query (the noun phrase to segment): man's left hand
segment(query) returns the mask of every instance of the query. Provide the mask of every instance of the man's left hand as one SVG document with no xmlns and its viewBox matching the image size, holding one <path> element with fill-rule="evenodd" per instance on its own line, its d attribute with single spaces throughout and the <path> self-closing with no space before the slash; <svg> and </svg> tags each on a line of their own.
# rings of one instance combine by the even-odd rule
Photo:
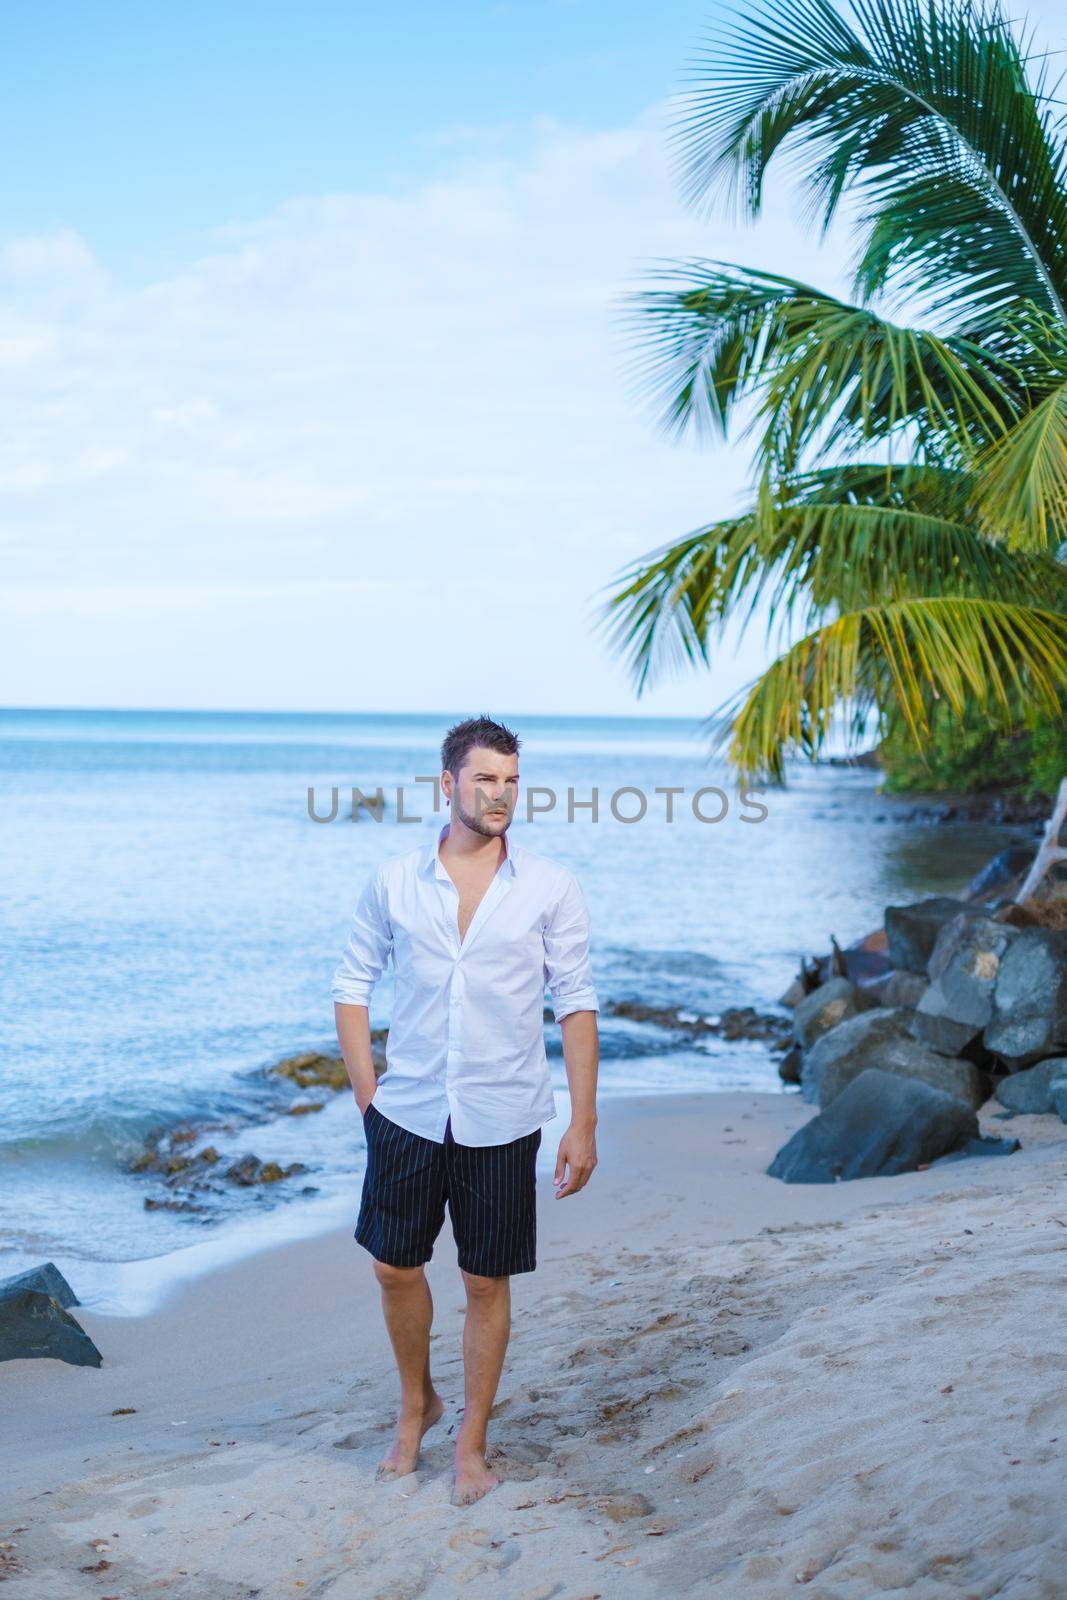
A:
<svg viewBox="0 0 1067 1600">
<path fill-rule="evenodd" d="M 586 1185 L 597 1163 L 594 1129 L 584 1130 L 571 1124 L 559 1143 L 554 1180 L 557 1199 L 576 1193 Z M 569 1170 L 564 1178 L 565 1168 Z"/>
</svg>

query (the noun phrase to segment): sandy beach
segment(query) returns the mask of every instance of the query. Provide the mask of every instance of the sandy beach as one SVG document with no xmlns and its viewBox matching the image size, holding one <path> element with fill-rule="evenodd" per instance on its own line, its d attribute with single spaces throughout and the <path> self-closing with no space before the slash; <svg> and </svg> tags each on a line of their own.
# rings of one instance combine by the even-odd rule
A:
<svg viewBox="0 0 1067 1600">
<path fill-rule="evenodd" d="M 152 1316 L 122 1319 L 77 1312 L 106 1357 L 100 1371 L 45 1361 L 0 1364 L 4 1433 L 0 1574 L 8 1600 L 327 1597 L 331 1600 L 428 1600 L 467 1593 L 539 1600 L 677 1594 L 867 1600 L 873 1595 L 1057 1598 L 1067 1592 L 1067 1532 L 1062 1493 L 1067 1442 L 1067 1357 L 1061 1347 L 1067 1288 L 1067 1129 L 1050 1116 L 998 1121 L 986 1106 L 982 1131 L 1020 1137 L 1020 1153 L 941 1164 L 921 1173 L 828 1186 L 786 1186 L 763 1173 L 775 1150 L 814 1110 L 794 1097 L 745 1093 L 607 1101 L 601 1115 L 598 1171 L 582 1195 L 559 1202 L 541 1185 L 538 1271 L 513 1279 L 513 1332 L 491 1439 L 502 1485 L 474 1507 L 450 1505 L 451 1441 L 462 1400 L 460 1285 L 447 1221 L 428 1272 L 436 1303 L 434 1377 L 447 1405 L 414 1476 L 379 1485 L 373 1470 L 391 1435 L 396 1383 L 369 1259 L 344 1230 L 256 1255 L 184 1286 Z"/>
</svg>

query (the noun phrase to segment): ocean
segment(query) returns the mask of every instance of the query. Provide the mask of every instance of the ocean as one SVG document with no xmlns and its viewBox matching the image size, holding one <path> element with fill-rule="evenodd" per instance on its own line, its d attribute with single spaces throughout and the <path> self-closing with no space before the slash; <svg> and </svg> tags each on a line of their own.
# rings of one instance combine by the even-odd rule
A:
<svg viewBox="0 0 1067 1600">
<path fill-rule="evenodd" d="M 443 731 L 462 714 L 377 715 L 15 710 L 0 712 L 0 862 L 0 1275 L 52 1258 L 88 1304 L 117 1311 L 140 1309 L 165 1285 L 229 1253 L 351 1216 L 354 1225 L 363 1161 L 362 1129 L 351 1095 L 326 1093 L 322 1112 L 295 1117 L 277 1109 L 264 1068 L 301 1050 L 336 1051 L 329 987 L 359 889 L 380 858 L 414 848 L 443 825 L 432 785 Z M 779 1090 L 775 1056 L 767 1043 L 679 1032 L 609 1014 L 621 1000 L 712 1016 L 733 1005 L 772 1009 L 804 954 L 847 943 L 881 924 L 884 904 L 957 889 L 1016 834 L 1004 827 L 907 821 L 907 804 L 880 797 L 870 769 L 793 765 L 787 788 L 741 796 L 727 771 L 708 760 L 699 722 L 680 719 L 506 716 L 522 739 L 516 839 L 564 862 L 578 875 L 592 915 L 592 960 L 601 1006 L 601 1116 L 614 1096 L 689 1090 Z M 154 1131 L 185 1123 L 209 1126 L 222 1159 L 250 1153 L 307 1169 L 275 1185 L 230 1188 L 202 1212 L 145 1208 L 152 1181 L 129 1167 Z M 561 1115 L 549 1129 L 565 1127 L 566 1081 L 557 1027 L 545 1031 Z M 371 1022 L 389 1022 L 389 978 L 377 989 Z M 352 802 L 353 787 L 373 798 L 383 788 L 382 820 Z M 556 1148 L 547 1128 L 541 1158 L 550 1165 Z M 527 818 L 525 791 L 535 791 L 536 814 Z"/>
</svg>

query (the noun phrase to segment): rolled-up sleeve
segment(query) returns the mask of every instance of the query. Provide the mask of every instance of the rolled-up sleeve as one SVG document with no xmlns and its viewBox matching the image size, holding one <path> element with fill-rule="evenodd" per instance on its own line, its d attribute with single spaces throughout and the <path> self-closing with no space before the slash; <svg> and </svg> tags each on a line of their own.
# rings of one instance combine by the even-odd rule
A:
<svg viewBox="0 0 1067 1600">
<path fill-rule="evenodd" d="M 593 981 L 589 955 L 590 922 L 584 897 L 576 880 L 568 874 L 567 881 L 545 924 L 544 931 L 545 960 L 544 965 L 545 983 L 552 997 L 555 1019 L 557 1023 L 573 1012 L 584 1010 L 599 1012 L 600 1008 Z"/>
<path fill-rule="evenodd" d="M 333 976 L 330 998 L 339 1003 L 369 1006 L 374 986 L 387 966 L 393 943 L 383 872 L 380 866 L 366 884 L 355 909 L 347 942 Z"/>
</svg>

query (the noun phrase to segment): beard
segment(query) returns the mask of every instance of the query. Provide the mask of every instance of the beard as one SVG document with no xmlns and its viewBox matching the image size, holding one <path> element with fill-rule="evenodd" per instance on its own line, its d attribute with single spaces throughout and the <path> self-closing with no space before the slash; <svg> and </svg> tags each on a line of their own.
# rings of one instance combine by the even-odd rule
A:
<svg viewBox="0 0 1067 1600">
<path fill-rule="evenodd" d="M 467 811 L 460 800 L 458 794 L 453 796 L 453 806 L 458 817 L 471 831 L 488 838 L 497 838 L 507 829 L 512 819 L 510 807 L 501 807 L 504 823 L 503 830 L 500 826 L 501 816 L 492 816 L 488 805 L 483 806 L 479 815 Z"/>
</svg>

